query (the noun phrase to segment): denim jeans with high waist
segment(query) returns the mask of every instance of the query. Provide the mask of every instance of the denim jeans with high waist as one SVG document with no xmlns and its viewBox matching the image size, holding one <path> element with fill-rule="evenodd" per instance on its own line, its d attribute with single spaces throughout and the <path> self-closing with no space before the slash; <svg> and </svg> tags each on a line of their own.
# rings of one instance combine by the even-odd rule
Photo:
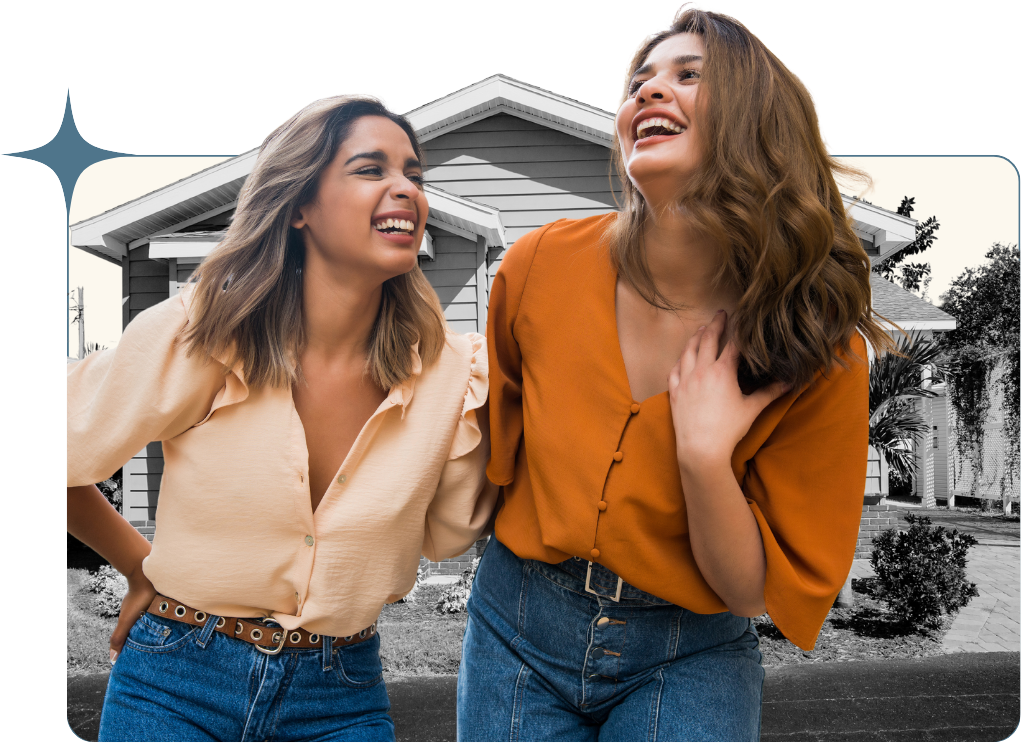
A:
<svg viewBox="0 0 1021 743">
<path fill-rule="evenodd" d="M 619 601 L 615 601 L 619 578 L 604 567 L 586 562 L 575 557 L 557 565 L 519 558 L 491 537 L 472 586 L 457 689 L 458 740 L 622 741 L 635 740 L 757 740 L 759 736 L 763 674 L 757 634 L 750 619 L 728 613 L 699 615 L 623 583 Z M 586 577 L 596 594 L 585 591 Z"/>
<path fill-rule="evenodd" d="M 202 628 L 145 613 L 133 626 L 124 647 L 111 672 L 100 723 L 99 740 L 189 741 L 212 740 L 243 741 L 255 740 L 394 741 L 394 725 L 388 714 L 390 706 L 382 676 L 378 634 L 361 643 L 334 648 L 329 638 L 320 649 L 285 649 L 273 656 L 259 652 L 254 645 L 214 631 L 217 616 L 210 616 Z"/>
</svg>

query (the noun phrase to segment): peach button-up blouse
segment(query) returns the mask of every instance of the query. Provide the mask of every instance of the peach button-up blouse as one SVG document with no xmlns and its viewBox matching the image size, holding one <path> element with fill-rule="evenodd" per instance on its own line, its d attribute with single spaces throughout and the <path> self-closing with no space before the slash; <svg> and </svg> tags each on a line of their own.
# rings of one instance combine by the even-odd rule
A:
<svg viewBox="0 0 1021 743">
<path fill-rule="evenodd" d="M 702 576 L 692 554 L 667 391 L 643 400 L 633 399 L 618 341 L 615 307 L 616 275 L 603 240 L 612 215 L 559 221 L 521 237 L 505 255 L 491 291 L 489 323 L 492 452 L 488 478 L 503 487 L 504 505 L 496 520 L 496 537 L 519 557 L 555 563 L 577 556 L 603 564 L 633 586 L 700 614 L 727 610 Z M 760 529 L 766 558 L 765 602 L 771 617 L 783 634 L 802 648 L 811 649 L 827 613 L 851 567 L 859 525 L 866 470 L 868 426 L 868 369 L 863 338 L 855 333 L 850 347 L 858 359 L 843 355 L 849 369 L 836 364 L 825 374 L 820 370 L 807 388 L 781 396 L 762 412 L 733 452 L 732 469 Z"/>
<path fill-rule="evenodd" d="M 128 325 L 116 349 L 94 354 L 68 368 L 68 487 L 104 481 L 151 440 L 163 441 L 164 465 L 152 550 L 142 568 L 158 592 L 214 615 L 238 617 L 271 616 L 285 628 L 346 637 L 372 624 L 385 603 L 397 600 L 413 588 L 421 553 L 434 560 L 462 553 L 481 535 L 496 502 L 496 488 L 487 484 L 484 469 L 489 452 L 488 437 L 475 415 L 488 396 L 487 355 L 482 335 L 448 333 L 440 358 L 424 369 L 415 350 L 413 376 L 393 388 L 361 430 L 316 511 L 312 512 L 304 431 L 288 387 L 249 389 L 240 367 L 228 371 L 221 362 L 195 353 L 189 358 L 177 337 L 186 324 L 191 287 L 141 314 Z"/>
</svg>

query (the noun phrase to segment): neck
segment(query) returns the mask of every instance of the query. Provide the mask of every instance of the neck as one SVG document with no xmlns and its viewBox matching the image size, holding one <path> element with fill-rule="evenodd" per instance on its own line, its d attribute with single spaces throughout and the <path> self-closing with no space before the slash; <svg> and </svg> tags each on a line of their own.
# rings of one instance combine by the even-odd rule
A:
<svg viewBox="0 0 1021 743">
<path fill-rule="evenodd" d="M 304 352 L 328 361 L 362 363 L 367 356 L 370 335 L 379 310 L 382 293 L 382 284 L 358 275 L 357 271 L 339 269 L 324 262 L 315 251 L 306 251 L 306 263 L 303 272 L 303 308 L 306 343 Z"/>
<path fill-rule="evenodd" d="M 676 208 L 652 210 L 643 233 L 643 244 L 647 265 L 659 292 L 673 305 L 698 308 L 720 308 L 733 306 L 739 298 L 739 292 L 725 276 L 719 283 L 713 283 L 721 264 L 721 255 L 717 246 L 694 229 L 687 217 Z"/>
</svg>

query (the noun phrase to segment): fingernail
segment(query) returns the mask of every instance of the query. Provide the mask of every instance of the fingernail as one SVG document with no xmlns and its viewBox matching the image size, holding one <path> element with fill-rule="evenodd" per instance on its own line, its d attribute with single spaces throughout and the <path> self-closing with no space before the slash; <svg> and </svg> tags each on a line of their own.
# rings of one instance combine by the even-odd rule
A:
<svg viewBox="0 0 1021 743">
<path fill-rule="evenodd" d="M 705 330 L 706 326 L 703 325 L 698 328 L 698 332 L 699 331 Z"/>
<path fill-rule="evenodd" d="M 119 657 L 119 652 L 110 647 L 109 655 L 110 663 L 113 664 L 116 662 L 118 655 Z"/>
</svg>

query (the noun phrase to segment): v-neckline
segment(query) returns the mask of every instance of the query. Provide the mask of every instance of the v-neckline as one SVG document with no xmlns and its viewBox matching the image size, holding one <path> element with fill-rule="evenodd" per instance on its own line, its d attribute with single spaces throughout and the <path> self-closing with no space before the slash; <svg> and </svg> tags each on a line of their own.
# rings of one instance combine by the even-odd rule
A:
<svg viewBox="0 0 1021 743">
<path fill-rule="evenodd" d="M 612 324 L 614 331 L 614 340 L 613 345 L 616 351 L 616 359 L 619 364 L 619 370 L 631 402 L 644 405 L 655 398 L 668 394 L 669 389 L 651 395 L 640 401 L 636 399 L 633 393 L 620 341 L 617 313 L 617 286 L 619 279 L 619 272 L 611 265 L 610 275 L 611 279 L 610 289 L 612 300 L 610 304 L 612 315 Z"/>
</svg>

